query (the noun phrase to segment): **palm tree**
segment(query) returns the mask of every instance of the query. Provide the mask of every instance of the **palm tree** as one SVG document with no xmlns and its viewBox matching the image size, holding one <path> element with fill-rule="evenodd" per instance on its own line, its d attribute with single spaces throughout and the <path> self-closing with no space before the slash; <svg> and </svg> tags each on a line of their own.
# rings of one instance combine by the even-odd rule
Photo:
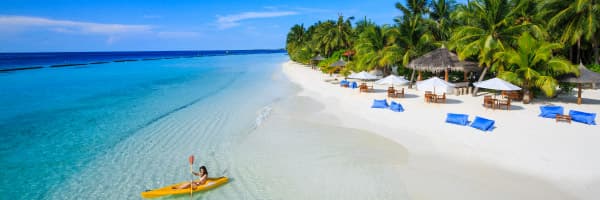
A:
<svg viewBox="0 0 600 200">
<path fill-rule="evenodd" d="M 357 54 L 357 71 L 379 69 L 383 70 L 384 74 L 388 74 L 389 65 L 390 66 L 398 62 L 398 58 L 400 57 L 401 51 L 400 47 L 395 42 L 398 35 L 398 29 L 387 25 L 381 26 L 372 25 L 372 26 L 365 27 L 364 31 L 360 34 L 354 48 Z"/>
<path fill-rule="evenodd" d="M 362 33 L 368 28 L 373 26 L 377 26 L 377 24 L 376 24 L 365 16 L 364 19 L 360 20 L 355 23 L 354 32 L 355 38 L 353 39 L 357 40 L 361 33 Z"/>
<path fill-rule="evenodd" d="M 451 35 L 451 30 L 455 25 L 454 21 L 450 17 L 450 15 L 454 10 L 456 6 L 456 0 L 432 0 L 430 4 L 431 10 L 429 14 L 429 19 L 430 17 L 432 23 L 431 28 L 436 41 L 448 41 Z"/>
<path fill-rule="evenodd" d="M 289 55 L 293 55 L 295 54 L 295 52 L 303 48 L 301 47 L 305 46 L 305 42 L 307 42 L 306 32 L 304 27 L 301 23 L 301 25 L 296 24 L 291 28 L 289 33 L 287 34 L 286 43 L 286 48 L 288 52 Z M 297 61 L 295 57 L 293 56 L 291 58 L 296 61 Z"/>
<path fill-rule="evenodd" d="M 334 22 L 335 21 L 328 21 L 322 24 L 317 28 L 316 33 L 312 39 L 316 41 L 316 45 L 325 55 L 330 56 L 334 51 L 342 49 L 346 49 L 350 48 L 352 44 L 353 32 L 351 22 L 354 18 L 350 17 L 346 19 L 341 15 L 339 15 L 338 20 Z"/>
<path fill-rule="evenodd" d="M 460 7 L 455 15 L 460 21 L 466 23 L 455 30 L 450 40 L 450 49 L 456 49 L 459 58 L 462 60 L 466 58 L 476 56 L 479 61 L 479 65 L 484 67 L 478 81 L 482 81 L 488 70 L 491 66 L 495 64 L 494 55 L 497 52 L 503 51 L 510 46 L 529 25 L 525 24 L 514 24 L 514 18 L 515 12 L 513 12 L 509 0 L 475 0 L 470 2 L 467 6 Z M 474 96 L 479 88 L 475 88 Z"/>
<path fill-rule="evenodd" d="M 399 36 L 396 40 L 398 45 L 399 46 L 404 48 L 401 56 L 402 66 L 407 66 L 410 60 L 422 54 L 427 51 L 433 49 L 433 43 L 432 45 L 433 38 L 422 16 L 428 12 L 425 0 L 409 0 L 406 7 L 400 3 L 396 3 L 396 8 L 400 10 L 403 15 L 394 19 L 398 24 Z M 411 76 L 411 88 L 415 73 L 414 69 Z"/>
<path fill-rule="evenodd" d="M 529 92 L 531 88 L 538 88 L 549 97 L 554 96 L 558 82 L 554 77 L 570 73 L 578 73 L 578 68 L 565 58 L 553 56 L 553 51 L 563 48 L 560 43 L 550 43 L 543 40 L 539 40 L 531 36 L 528 32 L 524 32 L 517 40 L 518 48 L 516 49 L 508 48 L 503 51 L 496 52 L 494 56 L 496 59 L 503 60 L 508 64 L 504 67 L 506 71 L 500 71 L 498 77 L 523 87 L 525 95 L 523 101 L 529 103 Z"/>
<path fill-rule="evenodd" d="M 600 27 L 600 1 L 596 0 L 572 0 L 568 1 L 560 0 L 545 0 L 541 5 L 541 14 L 546 17 L 551 18 L 548 22 L 548 26 L 560 33 L 560 42 L 567 43 L 573 45 L 577 44 L 578 56 L 578 61 L 581 58 L 580 53 L 582 39 L 591 43 L 594 53 L 594 63 L 598 64 L 599 57 L 598 48 L 598 30 Z"/>
</svg>

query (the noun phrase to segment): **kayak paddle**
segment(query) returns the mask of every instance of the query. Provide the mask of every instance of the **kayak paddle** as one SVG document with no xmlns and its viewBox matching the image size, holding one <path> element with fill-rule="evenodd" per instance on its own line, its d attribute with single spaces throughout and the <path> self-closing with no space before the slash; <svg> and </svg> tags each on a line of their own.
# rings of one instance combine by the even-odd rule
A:
<svg viewBox="0 0 600 200">
<path fill-rule="evenodd" d="M 190 166 L 190 170 L 192 174 L 192 178 L 190 184 L 190 199 L 194 198 L 193 197 L 193 169 L 194 156 L 192 155 L 191 155 L 188 160 L 189 160 Z"/>
</svg>

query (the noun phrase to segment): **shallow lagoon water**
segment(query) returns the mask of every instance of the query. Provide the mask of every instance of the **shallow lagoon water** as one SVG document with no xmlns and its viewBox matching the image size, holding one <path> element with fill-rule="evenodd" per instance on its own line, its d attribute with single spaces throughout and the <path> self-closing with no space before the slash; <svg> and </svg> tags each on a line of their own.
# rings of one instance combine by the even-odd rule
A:
<svg viewBox="0 0 600 200">
<path fill-rule="evenodd" d="M 44 69 L 0 74 L 0 123 L 1 137 L 0 162 L 2 166 L 0 192 L 9 199 L 139 199 L 142 191 L 190 179 L 187 157 L 192 154 L 196 156 L 195 170 L 200 164 L 208 166 L 210 176 L 229 176 L 231 182 L 215 190 L 196 194 L 195 199 L 482 199 L 570 199 L 554 187 L 529 177 L 499 170 L 493 167 L 438 158 L 434 155 L 418 155 L 393 142 L 368 131 L 337 127 L 336 118 L 320 113 L 324 106 L 308 97 L 295 96 L 299 88 L 289 82 L 281 72 L 281 63 L 288 59 L 283 53 L 262 55 L 243 55 L 116 63 L 79 68 Z M 189 199 L 188 195 L 166 197 L 163 199 Z"/>
</svg>

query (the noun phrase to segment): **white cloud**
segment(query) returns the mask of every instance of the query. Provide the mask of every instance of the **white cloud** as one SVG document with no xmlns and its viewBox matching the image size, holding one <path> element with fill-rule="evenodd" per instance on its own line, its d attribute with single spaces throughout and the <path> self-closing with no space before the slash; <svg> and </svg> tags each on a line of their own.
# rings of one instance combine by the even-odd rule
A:
<svg viewBox="0 0 600 200">
<path fill-rule="evenodd" d="M 137 32 L 145 32 L 149 31 L 153 28 L 148 25 L 137 25 L 115 24 L 108 24 L 78 21 L 64 20 L 58 20 L 38 17 L 22 16 L 0 16 L 0 26 L 9 27 L 32 28 L 36 27 L 47 28 L 53 31 L 67 33 L 85 33 L 109 35 Z"/>
<path fill-rule="evenodd" d="M 251 19 L 264 18 L 269 18 L 285 16 L 294 15 L 298 14 L 297 12 L 291 11 L 274 11 L 270 12 L 245 12 L 237 14 L 222 16 L 217 16 L 217 20 L 218 26 L 221 29 L 225 29 L 237 26 L 240 24 L 240 21 Z"/>
</svg>

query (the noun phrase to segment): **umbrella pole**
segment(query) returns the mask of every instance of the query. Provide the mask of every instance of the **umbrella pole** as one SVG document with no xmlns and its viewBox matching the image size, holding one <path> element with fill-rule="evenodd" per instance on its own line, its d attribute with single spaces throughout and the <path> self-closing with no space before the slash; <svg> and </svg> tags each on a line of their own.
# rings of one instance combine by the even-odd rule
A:
<svg viewBox="0 0 600 200">
<path fill-rule="evenodd" d="M 582 91 L 582 87 L 581 83 L 578 83 L 578 98 L 577 103 L 580 105 L 582 102 L 582 96 L 581 98 Z"/>
<path fill-rule="evenodd" d="M 445 72 L 445 78 L 444 76 L 445 80 L 446 81 L 448 82 L 449 80 L 448 74 L 448 70 L 446 67 Z"/>
</svg>

